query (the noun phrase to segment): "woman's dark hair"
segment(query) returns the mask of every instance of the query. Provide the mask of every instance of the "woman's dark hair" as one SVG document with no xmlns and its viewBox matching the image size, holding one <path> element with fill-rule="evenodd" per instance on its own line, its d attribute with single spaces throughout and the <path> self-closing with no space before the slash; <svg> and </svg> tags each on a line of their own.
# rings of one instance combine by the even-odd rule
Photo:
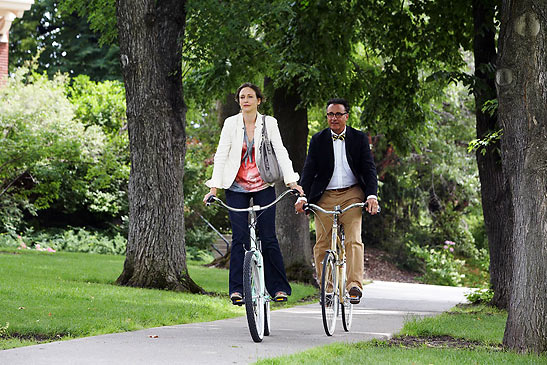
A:
<svg viewBox="0 0 547 365">
<path fill-rule="evenodd" d="M 349 113 L 349 104 L 346 99 L 340 98 L 334 98 L 329 100 L 328 99 L 326 107 L 327 109 L 329 105 L 334 104 L 340 104 L 344 106 L 345 110 L 345 111 Z"/>
<path fill-rule="evenodd" d="M 264 102 L 264 98 L 261 91 L 259 87 L 249 82 L 244 82 L 237 90 L 237 91 L 235 95 L 235 100 L 239 105 L 239 97 L 240 93 L 243 88 L 248 87 L 254 90 L 256 94 L 257 99 L 259 99 L 263 102 Z"/>
</svg>

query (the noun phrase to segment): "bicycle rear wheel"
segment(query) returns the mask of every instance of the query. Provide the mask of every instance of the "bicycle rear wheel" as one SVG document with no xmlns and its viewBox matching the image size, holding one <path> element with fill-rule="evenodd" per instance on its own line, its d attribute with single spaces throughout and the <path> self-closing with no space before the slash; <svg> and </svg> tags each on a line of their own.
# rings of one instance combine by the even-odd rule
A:
<svg viewBox="0 0 547 365">
<path fill-rule="evenodd" d="M 349 332 L 351 328 L 353 315 L 353 304 L 350 303 L 347 291 L 346 290 L 346 268 L 344 264 L 341 268 L 341 286 L 342 290 L 341 295 L 342 300 L 341 301 L 341 309 L 342 321 L 343 327 L 346 332 Z"/>
<path fill-rule="evenodd" d="M 245 255 L 243 269 L 243 282 L 245 303 L 248 326 L 250 331 L 251 336 L 254 342 L 261 342 L 264 336 L 265 322 L 265 302 L 263 284 L 260 278 L 260 269 L 258 266 L 258 261 L 253 251 L 248 251 Z"/>
<path fill-rule="evenodd" d="M 336 326 L 336 320 L 338 312 L 339 300 L 339 296 L 337 284 L 337 268 L 334 254 L 328 251 L 323 261 L 323 265 L 321 283 L 321 304 L 323 324 L 325 331 L 328 336 L 332 336 Z"/>
</svg>

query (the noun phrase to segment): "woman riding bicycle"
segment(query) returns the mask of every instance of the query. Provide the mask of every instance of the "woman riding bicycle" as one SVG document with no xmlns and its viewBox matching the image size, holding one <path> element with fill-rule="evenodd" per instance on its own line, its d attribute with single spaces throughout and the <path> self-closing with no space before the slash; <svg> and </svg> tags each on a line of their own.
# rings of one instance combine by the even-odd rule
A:
<svg viewBox="0 0 547 365">
<path fill-rule="evenodd" d="M 282 142 L 276 119 L 267 115 L 263 121 L 263 117 L 258 111 L 258 107 L 264 99 L 259 88 L 251 83 L 244 83 L 237 89 L 236 100 L 240 104 L 241 112 L 225 120 L 215 156 L 212 178 L 205 183 L 211 190 L 204 196 L 204 202 L 217 193 L 217 189 L 226 189 L 226 203 L 235 208 L 247 208 L 252 197 L 255 205 L 266 205 L 275 200 L 275 190 L 272 184 L 266 183 L 260 176 L 257 164 L 261 163 L 259 150 L 264 122 L 286 185 L 297 190 L 303 195 L 303 190 L 297 183 L 299 176 L 294 170 L 287 151 Z M 275 232 L 275 205 L 258 216 L 258 234 L 261 240 L 265 274 L 266 288 L 276 301 L 286 301 L 291 292 L 291 287 L 286 277 L 282 255 Z M 229 281 L 229 293 L 233 304 L 243 304 L 243 270 L 244 248 L 249 246 L 248 212 L 230 212 L 229 216 L 232 229 L 232 240 Z"/>
</svg>

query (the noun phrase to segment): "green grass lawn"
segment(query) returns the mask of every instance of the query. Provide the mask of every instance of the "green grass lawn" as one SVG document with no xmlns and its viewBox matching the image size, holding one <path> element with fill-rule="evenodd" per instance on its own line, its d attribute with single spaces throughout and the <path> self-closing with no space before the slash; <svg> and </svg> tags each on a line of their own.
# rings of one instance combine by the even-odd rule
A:
<svg viewBox="0 0 547 365">
<path fill-rule="evenodd" d="M 123 287 L 112 285 L 122 271 L 124 257 L 118 256 L 60 252 L 52 253 L 29 251 L 10 251 L 2 250 L 0 254 L 0 349 L 4 349 L 32 344 L 39 342 L 134 330 L 166 325 L 210 321 L 244 315 L 244 308 L 232 305 L 227 296 L 228 270 L 203 267 L 196 263 L 189 263 L 190 276 L 207 291 L 222 294 L 212 296 L 181 293 L 168 291 Z M 316 289 L 310 286 L 293 284 L 293 294 L 286 305 L 273 305 L 273 309 L 298 303 L 301 299 L 316 294 Z"/>
<path fill-rule="evenodd" d="M 547 356 L 527 355 L 522 355 L 502 350 L 501 345 L 507 316 L 505 312 L 486 306 L 459 306 L 446 313 L 435 317 L 428 317 L 422 320 L 416 319 L 409 320 L 394 341 L 375 341 L 352 344 L 335 344 L 316 348 L 297 354 L 259 361 L 258 364 L 371 364 L 377 365 L 388 364 L 428 365 L 433 364 L 445 365 L 478 364 L 547 364 Z M 458 342 L 472 348 L 454 348 L 442 343 L 434 343 L 441 336 L 448 336 Z M 412 346 L 402 340 L 404 336 L 420 337 L 423 341 L 416 341 Z"/>
</svg>

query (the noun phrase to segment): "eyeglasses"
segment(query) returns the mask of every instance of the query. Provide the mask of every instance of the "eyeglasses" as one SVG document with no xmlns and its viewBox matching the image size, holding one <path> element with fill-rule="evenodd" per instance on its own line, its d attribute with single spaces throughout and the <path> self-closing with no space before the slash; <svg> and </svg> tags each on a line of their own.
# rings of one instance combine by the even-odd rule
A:
<svg viewBox="0 0 547 365">
<path fill-rule="evenodd" d="M 335 117 L 337 118 L 341 118 L 344 115 L 348 114 L 348 112 L 340 113 L 341 112 L 332 113 L 334 112 L 329 112 L 325 115 L 330 119 L 331 119 Z"/>
</svg>

